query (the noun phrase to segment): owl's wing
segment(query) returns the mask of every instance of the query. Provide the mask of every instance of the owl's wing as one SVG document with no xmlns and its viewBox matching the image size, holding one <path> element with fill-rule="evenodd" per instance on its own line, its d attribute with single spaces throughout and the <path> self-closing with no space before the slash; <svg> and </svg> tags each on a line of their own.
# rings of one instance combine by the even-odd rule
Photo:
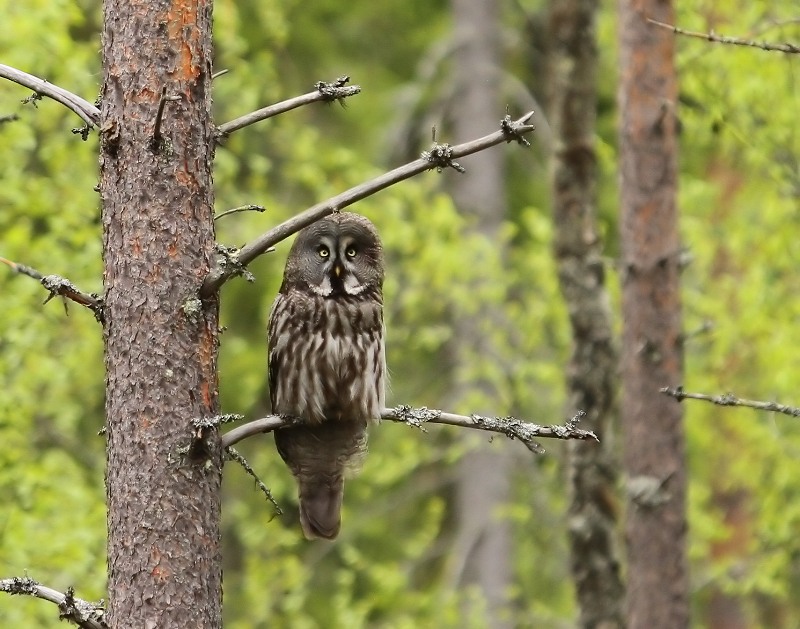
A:
<svg viewBox="0 0 800 629">
<path fill-rule="evenodd" d="M 277 341 L 279 333 L 278 326 L 278 320 L 284 305 L 285 299 L 284 295 L 279 294 L 276 299 L 271 310 L 268 327 L 268 382 L 270 393 L 271 412 L 276 412 L 276 397 L 278 376 L 283 358 L 282 353 L 279 349 Z"/>
</svg>

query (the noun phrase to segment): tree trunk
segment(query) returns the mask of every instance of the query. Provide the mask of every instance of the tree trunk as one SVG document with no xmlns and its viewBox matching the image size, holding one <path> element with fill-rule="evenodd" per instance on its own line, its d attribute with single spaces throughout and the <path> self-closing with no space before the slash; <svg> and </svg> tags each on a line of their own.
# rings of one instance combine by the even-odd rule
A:
<svg viewBox="0 0 800 629">
<path fill-rule="evenodd" d="M 595 26 L 596 0 L 552 0 L 549 13 L 549 118 L 554 140 L 552 187 L 555 230 L 555 252 L 561 290 L 568 307 L 573 337 L 573 350 L 567 373 L 570 415 L 583 408 L 587 414 L 581 426 L 596 431 L 601 443 L 569 442 L 570 485 L 569 530 L 571 566 L 580 612 L 580 626 L 586 629 L 600 627 L 610 629 L 624 626 L 623 609 L 624 592 L 614 539 L 618 513 L 616 490 L 617 467 L 610 433 L 617 379 L 609 298 L 604 285 L 604 267 L 596 214 L 596 159 L 594 145 L 596 110 L 596 91 L 597 51 Z"/>
<path fill-rule="evenodd" d="M 647 18 L 674 24 L 672 3 L 659 0 L 619 0 L 619 33 L 621 78 L 619 91 L 620 121 L 621 250 L 623 282 L 622 415 L 628 494 L 625 529 L 628 554 L 628 621 L 630 628 L 684 628 L 689 624 L 688 582 L 685 547 L 687 525 L 685 510 L 686 480 L 682 410 L 678 402 L 659 393 L 660 387 L 680 385 L 682 378 L 681 306 L 679 289 L 680 249 L 676 203 L 677 167 L 676 107 L 677 99 L 673 33 L 648 23 Z"/>
<path fill-rule="evenodd" d="M 107 620 L 111 628 L 148 627 L 221 627 L 220 496 L 221 449 L 215 439 L 201 460 L 182 460 L 178 450 L 192 439 L 191 419 L 217 414 L 217 302 L 193 302 L 212 259 L 214 239 L 211 165 L 214 142 L 210 110 L 211 2 L 189 0 L 173 3 L 144 0 L 107 0 L 104 5 L 101 176 L 105 298 L 105 358 L 107 374 L 107 466 L 109 605 Z M 162 89 L 177 99 L 165 101 L 159 135 L 155 129 Z"/>
<path fill-rule="evenodd" d="M 504 619 L 512 578 L 510 525 L 498 517 L 498 508 L 509 502 L 510 493 L 509 479 L 510 461 L 505 444 L 495 442 L 488 446 L 479 444 L 460 460 L 456 490 L 456 523 L 454 556 L 451 577 L 459 586 L 477 586 L 486 600 L 487 622 L 497 629 L 507 626 Z M 454 113 L 454 138 L 465 138 L 488 132 L 495 126 L 503 111 L 499 90 L 500 41 L 499 4 L 484 0 L 453 0 L 454 32 L 457 44 L 454 66 L 459 104 Z M 470 158 L 467 174 L 452 182 L 450 192 L 460 212 L 475 219 L 475 227 L 491 241 L 497 242 L 506 212 L 502 152 L 480 152 Z M 473 314 L 460 313 L 454 324 L 456 331 L 455 361 L 459 367 L 451 396 L 455 403 L 462 402 L 472 393 L 478 393 L 485 402 L 497 396 L 493 384 L 464 372 L 478 362 L 477 357 L 490 361 L 497 353 L 490 338 L 482 331 L 490 322 L 499 323 L 501 312 L 492 304 L 484 304 Z M 496 413 L 498 409 L 490 405 L 484 411 Z M 475 269 L 481 268 L 480 260 L 473 260 Z M 471 411 L 481 412 L 472 406 Z"/>
</svg>

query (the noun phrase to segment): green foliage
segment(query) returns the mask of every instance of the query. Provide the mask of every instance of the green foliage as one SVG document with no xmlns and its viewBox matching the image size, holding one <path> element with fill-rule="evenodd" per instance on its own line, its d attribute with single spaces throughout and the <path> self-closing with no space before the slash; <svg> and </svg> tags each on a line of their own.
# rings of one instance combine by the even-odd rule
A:
<svg viewBox="0 0 800 629">
<path fill-rule="evenodd" d="M 796 82 L 798 57 L 683 39 L 679 40 L 683 169 L 681 183 L 684 241 L 694 259 L 684 274 L 686 330 L 690 332 L 711 323 L 711 330 L 690 338 L 686 347 L 686 389 L 718 393 L 730 391 L 751 399 L 777 399 L 799 405 L 795 383 L 800 364 L 795 348 L 800 342 L 796 323 L 798 310 L 797 244 L 800 137 L 795 124 L 800 97 Z M 766 611 L 777 606 L 796 618 L 800 575 L 797 560 L 800 550 L 794 531 L 800 526 L 798 503 L 800 487 L 793 471 L 800 446 L 800 426 L 794 418 L 686 403 L 691 473 L 690 507 L 693 568 L 700 602 L 716 590 L 738 599 L 755 626 L 775 626 Z M 684 28 L 775 42 L 800 40 L 800 28 L 784 21 L 795 17 L 790 7 L 772 3 L 728 2 L 722 12 L 718 3 L 684 13 L 679 22 Z"/>
<path fill-rule="evenodd" d="M 43 307 L 46 292 L 34 280 L 13 274 L 4 264 L 0 272 L 3 317 L 0 326 L 0 381 L 4 386 L 0 404 L 0 499 L 0 564 L 4 577 L 28 575 L 62 590 L 74 584 L 82 597 L 95 600 L 105 596 L 105 517 L 103 475 L 104 441 L 96 434 L 103 424 L 102 331 L 89 312 L 72 303 L 67 317 L 59 298 Z M 31 266 L 46 274 L 63 274 L 86 291 L 101 291 L 101 251 L 98 195 L 92 189 L 96 182 L 96 136 L 84 143 L 69 130 L 82 124 L 80 119 L 50 100 L 24 105 L 19 102 L 30 93 L 5 81 L 0 90 L 0 115 L 19 114 L 20 120 L 1 125 L 0 256 Z M 0 58 L 4 63 L 28 70 L 93 99 L 99 88 L 99 60 L 96 54 L 99 7 L 92 3 L 58 2 L 0 3 L 6 26 L 0 45 Z M 54 626 L 54 607 L 40 602 L 5 598 L 0 601 L 0 623 L 4 626 Z M 80 37 L 88 28 L 91 39 Z"/>
</svg>

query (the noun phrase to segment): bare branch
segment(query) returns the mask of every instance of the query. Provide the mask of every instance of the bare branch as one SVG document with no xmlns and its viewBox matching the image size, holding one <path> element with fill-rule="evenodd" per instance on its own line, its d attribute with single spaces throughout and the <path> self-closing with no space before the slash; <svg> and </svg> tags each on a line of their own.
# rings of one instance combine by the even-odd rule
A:
<svg viewBox="0 0 800 629">
<path fill-rule="evenodd" d="M 264 206 L 252 204 L 248 204 L 242 206 L 230 209 L 222 212 L 214 216 L 215 221 L 221 218 L 238 212 L 255 211 L 261 213 L 265 212 L 267 210 Z"/>
<path fill-rule="evenodd" d="M 75 597 L 71 587 L 64 593 L 43 586 L 29 577 L 0 579 L 0 591 L 6 592 L 13 595 L 30 595 L 56 604 L 59 609 L 59 619 L 69 621 L 85 629 L 108 629 L 104 617 L 105 610 L 102 603 L 94 604 Z"/>
<path fill-rule="evenodd" d="M 218 139 L 226 137 L 231 133 L 250 125 L 313 102 L 323 101 L 328 102 L 336 100 L 341 101 L 345 98 L 358 94 L 361 90 L 360 85 L 346 86 L 345 84 L 349 81 L 349 77 L 341 77 L 332 83 L 317 82 L 315 91 L 299 96 L 291 98 L 250 113 L 219 126 L 217 130 Z"/>
<path fill-rule="evenodd" d="M 258 434 L 267 433 L 292 423 L 293 420 L 285 418 L 279 415 L 269 415 L 262 418 L 248 422 L 229 431 L 222 436 L 222 444 L 224 448 L 228 448 L 251 436 Z"/>
<path fill-rule="evenodd" d="M 800 417 L 800 408 L 796 407 L 788 406 L 776 402 L 756 401 L 737 398 L 732 393 L 727 393 L 720 395 L 711 395 L 685 392 L 681 386 L 673 388 L 671 387 L 662 387 L 659 392 L 674 398 L 679 402 L 685 399 L 693 399 L 705 401 L 721 406 L 731 406 L 746 407 L 764 411 L 780 413 L 794 417 Z"/>
<path fill-rule="evenodd" d="M 691 31 L 652 19 L 648 17 L 648 22 L 660 27 L 671 30 L 676 34 L 697 38 L 712 42 L 726 44 L 758 48 L 767 51 L 777 51 L 789 54 L 800 54 L 800 46 L 789 43 L 785 43 L 777 44 L 765 42 L 759 42 L 741 38 L 717 35 L 712 31 L 708 33 Z"/>
<path fill-rule="evenodd" d="M 433 409 L 422 408 L 416 409 L 404 405 L 383 410 L 382 419 L 404 423 L 421 428 L 426 423 L 437 423 L 475 429 L 503 434 L 510 439 L 520 441 L 530 450 L 535 453 L 544 453 L 543 449 L 534 440 L 538 438 L 550 438 L 564 440 L 589 440 L 600 441 L 592 431 L 582 430 L 577 427 L 580 420 L 586 415 L 582 410 L 563 425 L 554 425 L 544 426 L 523 421 L 512 416 L 502 417 L 485 416 L 474 414 L 466 416 Z"/>
<path fill-rule="evenodd" d="M 60 103 L 78 115 L 88 127 L 95 127 L 100 121 L 100 111 L 96 106 L 80 97 L 62 88 L 37 77 L 0 63 L 0 77 L 4 78 L 33 90 L 40 95 L 46 96 Z"/>
<path fill-rule="evenodd" d="M 565 440 L 598 440 L 593 432 L 577 428 L 578 421 L 585 415 L 582 411 L 563 425 L 544 426 L 526 422 L 513 417 L 490 417 L 478 415 L 464 416 L 433 409 L 418 408 L 403 405 L 392 408 L 384 409 L 380 419 L 402 423 L 421 428 L 428 423 L 445 424 L 503 434 L 511 439 L 518 439 L 531 451 L 538 453 L 544 452 L 534 440 L 538 438 L 551 438 Z M 245 439 L 254 435 L 269 432 L 298 421 L 296 418 L 273 415 L 269 415 L 234 428 L 222 436 L 223 447 L 228 448 Z"/>
<path fill-rule="evenodd" d="M 68 280 L 57 275 L 44 275 L 31 267 L 13 262 L 0 256 L 0 263 L 6 264 L 15 272 L 38 280 L 50 293 L 44 302 L 45 304 L 56 296 L 60 296 L 73 301 L 92 310 L 99 322 L 103 322 L 103 300 L 96 294 L 83 292 Z"/>
<path fill-rule="evenodd" d="M 161 150 L 164 143 L 164 139 L 161 130 L 164 110 L 167 102 L 175 102 L 181 100 L 181 96 L 177 95 L 167 95 L 167 87 L 165 84 L 162 88 L 158 107 L 154 124 L 153 133 L 151 137 L 151 150 L 156 151 Z"/>
<path fill-rule="evenodd" d="M 310 208 L 269 230 L 252 242 L 246 245 L 238 251 L 237 262 L 242 269 L 276 244 L 316 221 L 334 212 L 339 211 L 368 196 L 427 170 L 439 167 L 443 165 L 426 152 L 422 157 L 339 194 Z M 500 130 L 475 140 L 454 146 L 448 147 L 447 157 L 449 161 L 472 154 L 504 142 L 524 142 L 524 134 L 533 131 L 534 127 L 527 124 L 534 112 L 529 112 L 516 121 L 511 121 L 508 116 L 502 121 Z M 236 271 L 234 265 L 218 264 L 207 276 L 201 289 L 201 297 L 208 297 L 217 291 Z"/>
</svg>

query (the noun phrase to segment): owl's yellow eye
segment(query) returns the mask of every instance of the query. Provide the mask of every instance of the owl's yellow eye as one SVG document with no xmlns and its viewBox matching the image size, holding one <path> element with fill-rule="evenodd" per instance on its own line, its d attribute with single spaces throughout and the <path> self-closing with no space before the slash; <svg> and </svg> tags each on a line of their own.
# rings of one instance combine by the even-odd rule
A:
<svg viewBox="0 0 800 629">
<path fill-rule="evenodd" d="M 325 245 L 321 245 L 318 249 L 318 253 L 320 257 L 325 258 L 327 258 L 330 254 L 329 250 Z"/>
<path fill-rule="evenodd" d="M 353 258 L 357 255 L 357 251 L 355 247 L 351 246 L 346 249 L 345 253 L 347 257 L 352 259 Z"/>
</svg>

